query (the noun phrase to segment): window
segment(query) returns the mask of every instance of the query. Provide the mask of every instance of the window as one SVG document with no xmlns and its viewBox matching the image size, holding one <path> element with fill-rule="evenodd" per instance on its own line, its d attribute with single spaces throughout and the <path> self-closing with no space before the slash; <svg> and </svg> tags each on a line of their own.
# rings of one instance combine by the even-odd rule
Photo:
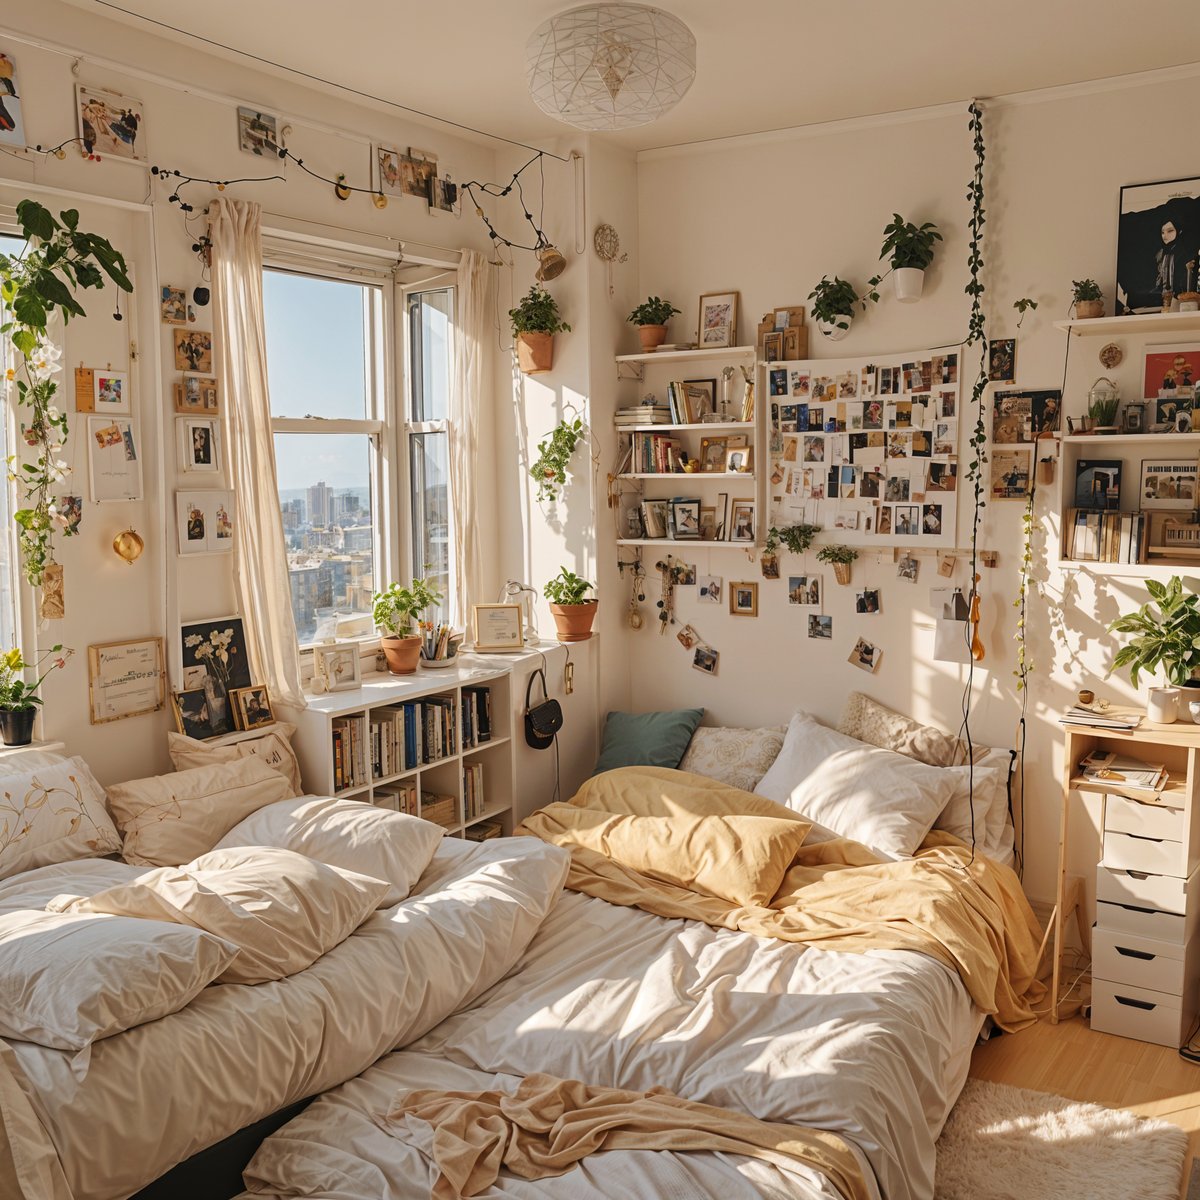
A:
<svg viewBox="0 0 1200 1200">
<path fill-rule="evenodd" d="M 13 485 L 7 484 L 0 488 L 0 591 L 0 652 L 21 642 L 17 600 L 18 594 L 15 531 L 12 519 Z M 19 424 L 19 413 L 9 410 L 0 421 L 0 462 L 5 462 L 12 451 L 11 437 Z M 0 337 L 0 379 L 4 379 L 9 368 L 15 367 L 15 352 L 8 337 Z M 25 244 L 22 239 L 0 235 L 0 253 L 10 256 L 22 253 Z M 67 481 L 63 491 L 79 488 L 81 481 Z M 15 389 L 10 392 L 15 410 Z M 58 376 L 60 390 L 66 387 Z M 80 433 L 73 429 L 73 436 L 77 438 Z"/>
<path fill-rule="evenodd" d="M 369 632 L 372 597 L 386 573 L 389 511 L 384 499 L 387 397 L 384 339 L 386 298 L 383 283 L 350 281 L 269 268 L 264 273 L 266 341 L 277 475 L 287 553 L 292 605 L 301 647 L 334 636 Z"/>
</svg>

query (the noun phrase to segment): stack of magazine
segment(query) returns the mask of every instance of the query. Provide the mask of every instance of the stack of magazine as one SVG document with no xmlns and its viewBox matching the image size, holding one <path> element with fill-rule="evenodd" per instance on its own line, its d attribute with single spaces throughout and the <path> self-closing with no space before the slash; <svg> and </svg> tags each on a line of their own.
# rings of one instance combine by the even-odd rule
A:
<svg viewBox="0 0 1200 1200">
<path fill-rule="evenodd" d="M 1100 784 L 1111 784 L 1127 789 L 1151 792 L 1158 792 L 1167 781 L 1168 775 L 1165 765 L 1147 763 L 1137 759 L 1123 757 L 1110 752 L 1094 751 L 1079 764 L 1080 775 L 1089 782 Z"/>
<path fill-rule="evenodd" d="M 1060 723 L 1071 725 L 1082 725 L 1115 730 L 1132 730 L 1140 724 L 1141 718 L 1140 714 L 1117 710 L 1086 707 L 1075 705 L 1068 709 L 1060 719 Z"/>
</svg>

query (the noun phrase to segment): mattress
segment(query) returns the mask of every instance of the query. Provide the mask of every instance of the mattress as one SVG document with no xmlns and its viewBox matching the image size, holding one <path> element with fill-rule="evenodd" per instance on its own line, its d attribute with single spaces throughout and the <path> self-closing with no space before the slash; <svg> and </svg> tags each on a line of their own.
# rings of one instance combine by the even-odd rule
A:
<svg viewBox="0 0 1200 1200">
<path fill-rule="evenodd" d="M 477 1090 L 506 1084 L 535 1071 L 632 1090 L 664 1086 L 686 1098 L 747 1112 L 759 1118 L 836 1130 L 858 1148 L 868 1180 L 886 1200 L 926 1200 L 933 1195 L 934 1142 L 966 1078 L 972 1046 L 982 1021 L 955 974 L 925 955 L 905 951 L 831 952 L 659 917 L 568 892 L 550 914 L 512 972 L 471 1006 L 442 1022 L 417 1042 L 322 1098 L 265 1142 L 246 1170 L 247 1197 L 319 1197 L 340 1200 L 413 1200 L 430 1196 L 434 1173 L 416 1148 L 383 1131 L 374 1120 L 401 1087 Z M 483 1195 L 554 1200 L 656 1196 L 739 1200 L 762 1196 L 828 1200 L 837 1194 L 822 1176 L 800 1165 L 786 1171 L 733 1154 L 614 1151 L 593 1155 L 561 1177 L 532 1183 L 507 1176 Z"/>
</svg>

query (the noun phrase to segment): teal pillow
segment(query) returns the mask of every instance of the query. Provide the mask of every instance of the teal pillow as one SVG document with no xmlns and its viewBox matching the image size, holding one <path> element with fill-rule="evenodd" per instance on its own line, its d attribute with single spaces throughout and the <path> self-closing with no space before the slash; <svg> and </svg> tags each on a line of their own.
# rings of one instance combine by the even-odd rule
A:
<svg viewBox="0 0 1200 1200">
<path fill-rule="evenodd" d="M 628 766 L 652 766 L 677 768 L 704 713 L 702 708 L 637 714 L 611 711 L 607 716 L 601 752 L 593 774 Z"/>
</svg>

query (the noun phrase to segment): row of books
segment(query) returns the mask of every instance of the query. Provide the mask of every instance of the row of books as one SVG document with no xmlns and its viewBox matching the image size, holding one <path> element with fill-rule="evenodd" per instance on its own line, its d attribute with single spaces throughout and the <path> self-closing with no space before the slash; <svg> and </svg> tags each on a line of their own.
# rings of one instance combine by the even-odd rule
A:
<svg viewBox="0 0 1200 1200">
<path fill-rule="evenodd" d="M 463 771 L 463 788 L 465 820 L 469 821 L 482 815 L 485 808 L 483 766 L 479 763 L 465 763 Z"/>
<path fill-rule="evenodd" d="M 428 792 L 422 792 L 419 815 L 424 819 L 446 828 L 452 828 L 458 824 L 458 809 L 457 800 L 453 795 Z"/>
<path fill-rule="evenodd" d="M 463 748 L 469 749 L 492 740 L 492 714 L 492 699 L 490 687 L 468 686 L 461 689 L 462 701 L 462 726 Z"/>
<path fill-rule="evenodd" d="M 683 471 L 683 448 L 679 440 L 665 434 L 634 434 L 631 440 L 631 452 L 628 469 L 632 473 L 677 473 Z"/>
<path fill-rule="evenodd" d="M 480 842 L 500 837 L 502 833 L 502 827 L 500 821 L 489 820 L 478 822 L 466 829 L 464 835 L 466 839 L 476 842 Z"/>
<path fill-rule="evenodd" d="M 1158 792 L 1169 778 L 1165 765 L 1148 763 L 1132 758 L 1123 757 L 1111 752 L 1094 751 L 1079 763 L 1079 773 L 1086 781 L 1102 784 L 1113 784 L 1128 789 L 1151 792 Z"/>
<path fill-rule="evenodd" d="M 1059 719 L 1062 724 L 1079 725 L 1121 731 L 1133 730 L 1140 724 L 1141 718 L 1140 714 L 1120 710 L 1086 707 L 1076 705 L 1069 708 Z"/>
<path fill-rule="evenodd" d="M 375 789 L 373 798 L 376 806 L 412 816 L 419 816 L 419 792 L 415 781 L 408 780 L 381 786 Z"/>
<path fill-rule="evenodd" d="M 365 787 L 369 781 L 369 767 L 366 748 L 368 740 L 367 721 L 365 715 L 334 718 L 332 722 L 332 750 L 335 792 L 354 787 Z"/>
<path fill-rule="evenodd" d="M 1149 540 L 1149 521 L 1145 513 L 1072 509 L 1068 511 L 1066 557 L 1074 560 L 1119 563 L 1136 563 L 1144 561 Z"/>
</svg>

